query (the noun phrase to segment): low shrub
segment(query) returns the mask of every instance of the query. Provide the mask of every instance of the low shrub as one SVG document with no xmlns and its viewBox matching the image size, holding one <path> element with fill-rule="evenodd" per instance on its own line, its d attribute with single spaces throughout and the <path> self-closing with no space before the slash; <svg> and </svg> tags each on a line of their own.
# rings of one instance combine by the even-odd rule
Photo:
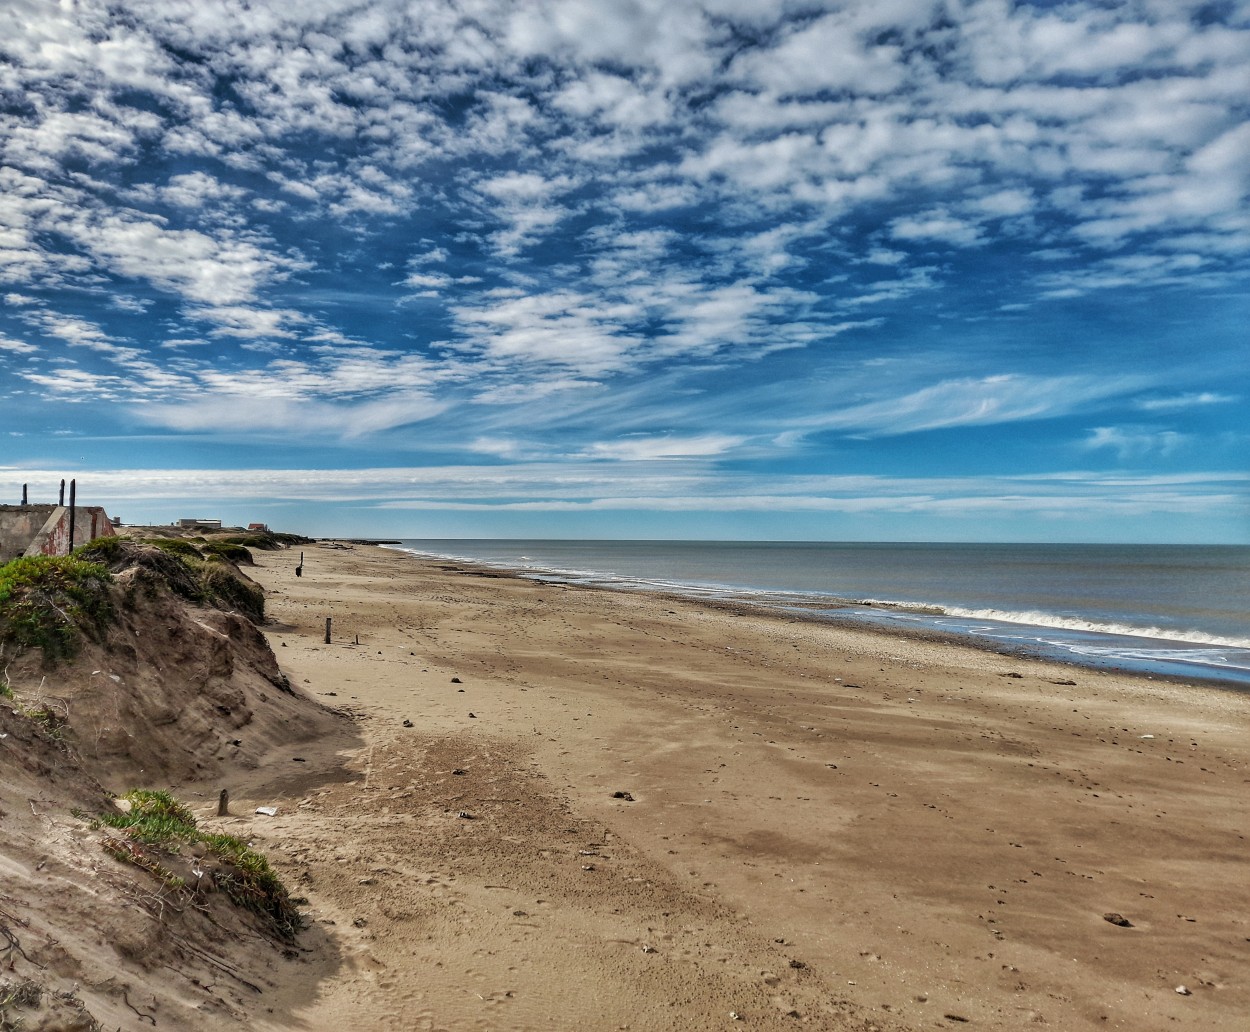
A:
<svg viewBox="0 0 1250 1032">
<path fill-rule="evenodd" d="M 239 534 L 221 537 L 216 540 L 226 543 L 243 546 L 252 549 L 271 551 L 279 550 L 283 547 L 278 536 L 271 532 L 253 532 L 246 534 Z"/>
<path fill-rule="evenodd" d="M 90 542 L 75 549 L 72 554 L 76 557 L 85 561 L 101 563 L 109 566 L 123 558 L 126 553 L 127 544 L 126 539 L 116 536 L 94 538 Z"/>
<path fill-rule="evenodd" d="M 315 539 L 307 537 L 303 535 L 281 532 L 271 532 L 271 535 L 278 545 L 288 547 L 295 545 L 304 545 L 313 544 Z"/>
<path fill-rule="evenodd" d="M 264 592 L 229 564 L 236 559 L 230 553 L 236 549 L 250 561 L 250 552 L 235 546 L 213 543 L 205 546 L 206 556 L 189 543 L 176 539 L 162 539 L 146 543 L 115 539 L 98 539 L 76 551 L 75 556 L 106 563 L 114 573 L 137 567 L 150 575 L 144 581 L 147 585 L 162 582 L 177 595 L 190 601 L 242 612 L 257 623 L 264 620 Z"/>
<path fill-rule="evenodd" d="M 264 592 L 260 587 L 246 580 L 228 564 L 222 561 L 210 559 L 199 564 L 198 577 L 204 600 L 221 608 L 240 611 L 257 623 L 264 621 Z"/>
<path fill-rule="evenodd" d="M 168 553 L 183 559 L 197 559 L 202 557 L 199 549 L 188 540 L 176 538 L 152 538 L 148 543 Z"/>
<path fill-rule="evenodd" d="M 51 663 L 75 655 L 84 636 L 98 640 L 114 614 L 108 590 L 112 577 L 105 565 L 75 556 L 33 556 L 15 559 L 0 566 L 0 644 L 10 644 L 18 648 L 34 647 L 42 650 L 46 662 Z"/>
<path fill-rule="evenodd" d="M 165 791 L 133 790 L 122 797 L 130 803 L 129 812 L 104 813 L 91 821 L 93 828 L 107 827 L 121 832 L 124 838 L 106 838 L 102 848 L 118 859 L 155 874 L 169 889 L 185 889 L 186 881 L 170 869 L 181 861 L 180 847 L 201 842 L 218 862 L 212 869 L 214 885 L 236 905 L 255 913 L 272 933 L 289 943 L 304 926 L 303 918 L 283 884 L 264 857 L 235 836 L 201 831 L 191 811 Z"/>
<path fill-rule="evenodd" d="M 254 561 L 251 551 L 243 545 L 223 540 L 209 542 L 203 547 L 203 551 L 206 556 L 215 556 L 228 560 L 237 564 L 254 565 Z"/>
</svg>

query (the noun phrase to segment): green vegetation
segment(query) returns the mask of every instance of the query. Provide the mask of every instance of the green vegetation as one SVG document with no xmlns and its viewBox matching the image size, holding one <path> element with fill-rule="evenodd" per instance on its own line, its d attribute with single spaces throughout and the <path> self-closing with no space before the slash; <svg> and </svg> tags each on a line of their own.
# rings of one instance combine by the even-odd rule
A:
<svg viewBox="0 0 1250 1032">
<path fill-rule="evenodd" d="M 203 552 L 208 556 L 216 556 L 238 564 L 254 565 L 254 560 L 251 552 L 243 545 L 222 540 L 207 542 L 203 547 Z"/>
<path fill-rule="evenodd" d="M 302 535 L 282 532 L 270 532 L 270 536 L 281 546 L 289 546 L 314 543 L 314 539 Z"/>
<path fill-rule="evenodd" d="M 116 536 L 96 538 L 74 550 L 73 555 L 84 561 L 100 563 L 106 565 L 110 565 L 125 556 L 126 539 Z"/>
<path fill-rule="evenodd" d="M 236 550 L 250 562 L 251 554 L 244 548 L 218 542 L 205 544 L 202 554 L 195 546 L 181 539 L 159 539 L 147 543 L 118 538 L 100 538 L 74 552 L 76 556 L 104 563 L 116 573 L 128 568 L 138 567 L 152 575 L 146 582 L 150 589 L 154 578 L 184 599 L 241 612 L 257 623 L 264 620 L 264 592 L 230 565 Z"/>
<path fill-rule="evenodd" d="M 193 587 L 188 589 L 185 578 L 166 573 L 166 578 L 176 592 L 191 600 L 241 612 L 257 623 L 264 620 L 264 591 L 244 578 L 230 563 L 239 561 L 252 562 L 252 555 L 246 548 L 227 539 L 217 539 L 204 544 L 202 552 L 188 541 L 180 539 L 157 539 L 150 542 L 167 555 L 177 559 L 190 578 Z"/>
<path fill-rule="evenodd" d="M 216 540 L 223 543 L 265 550 L 273 550 L 278 546 L 272 535 L 265 533 L 253 533 L 244 535 L 235 535 L 220 538 Z"/>
<path fill-rule="evenodd" d="M 222 608 L 236 610 L 243 613 L 256 623 L 264 620 L 264 589 L 243 579 L 237 571 L 225 562 L 209 560 L 198 565 L 198 578 L 205 600 Z"/>
<path fill-rule="evenodd" d="M 133 864 L 157 876 L 168 889 L 188 891 L 186 880 L 174 874 L 168 865 L 177 859 L 180 847 L 202 843 L 219 865 L 211 867 L 214 883 L 233 903 L 256 914 L 273 934 L 285 941 L 291 941 L 305 924 L 291 897 L 264 857 L 234 835 L 201 832 L 190 810 L 164 791 L 134 790 L 122 797 L 130 803 L 130 812 L 104 814 L 92 821 L 92 827 L 108 827 L 121 832 L 123 837 L 108 837 L 103 844 L 106 851 L 118 859 Z"/>
<path fill-rule="evenodd" d="M 201 559 L 201 551 L 188 540 L 177 538 L 155 538 L 147 543 L 182 559 Z"/>
<path fill-rule="evenodd" d="M 175 800 L 167 791 L 133 790 L 122 797 L 131 804 L 129 812 L 104 815 L 98 820 L 99 824 L 126 831 L 129 837 L 139 842 L 151 845 L 167 845 L 180 842 L 194 842 L 199 836 L 195 819 L 189 808 Z"/>
<path fill-rule="evenodd" d="M 59 742 L 63 740 L 63 730 L 67 723 L 64 717 L 46 705 L 32 709 L 19 706 L 19 712 L 42 727 L 50 739 Z"/>
<path fill-rule="evenodd" d="M 243 613 L 257 623 L 264 620 L 264 592 L 231 566 L 231 559 L 250 560 L 250 552 L 239 546 L 216 544 L 206 546 L 207 558 L 190 543 L 171 538 L 153 542 L 154 548 L 113 536 L 94 540 L 68 556 L 42 556 L 22 557 L 0 565 L 0 649 L 41 648 L 45 664 L 52 665 L 76 655 L 85 639 L 100 641 L 116 614 L 110 591 L 114 573 L 136 566 L 155 576 L 146 580 L 149 590 L 160 581 L 177 594 L 189 600 Z"/>
<path fill-rule="evenodd" d="M 105 565 L 73 556 L 34 556 L 18 558 L 0 566 L 0 645 L 12 645 L 18 648 L 33 647 L 42 649 L 46 662 L 52 663 L 76 654 L 84 636 L 98 640 L 114 614 L 108 590 L 112 577 Z"/>
</svg>

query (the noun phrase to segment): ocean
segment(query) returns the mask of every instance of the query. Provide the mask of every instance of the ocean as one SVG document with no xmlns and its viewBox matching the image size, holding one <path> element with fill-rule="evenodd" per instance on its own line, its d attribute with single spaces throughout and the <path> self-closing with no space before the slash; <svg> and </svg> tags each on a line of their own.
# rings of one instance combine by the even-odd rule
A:
<svg viewBox="0 0 1250 1032">
<path fill-rule="evenodd" d="M 592 585 L 619 590 L 655 590 L 699 598 L 743 602 L 816 619 L 943 632 L 998 651 L 1013 650 L 1080 665 L 1250 688 L 1250 546 L 1212 546 L 651 541 L 605 541 L 409 539 L 397 547 L 417 555 L 486 564 L 542 580 Z"/>
</svg>

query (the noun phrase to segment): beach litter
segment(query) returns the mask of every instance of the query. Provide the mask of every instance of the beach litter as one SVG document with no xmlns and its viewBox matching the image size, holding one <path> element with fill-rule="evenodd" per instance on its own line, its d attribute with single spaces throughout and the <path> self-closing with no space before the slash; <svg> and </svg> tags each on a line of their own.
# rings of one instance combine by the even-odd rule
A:
<svg viewBox="0 0 1250 1032">
<path fill-rule="evenodd" d="M 255 813 L 258 814 L 272 817 L 276 815 L 278 811 L 277 807 L 271 806 L 261 806 L 256 808 Z"/>
<path fill-rule="evenodd" d="M 1184 985 L 1179 985 L 1174 990 L 1177 994 L 1185 996 L 1192 995 L 1192 991 Z"/>
</svg>

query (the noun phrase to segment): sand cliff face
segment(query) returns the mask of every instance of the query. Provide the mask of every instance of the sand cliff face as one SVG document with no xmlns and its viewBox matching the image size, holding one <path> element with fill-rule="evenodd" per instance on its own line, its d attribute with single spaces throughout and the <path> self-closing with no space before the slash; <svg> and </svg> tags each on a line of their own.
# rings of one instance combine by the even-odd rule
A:
<svg viewBox="0 0 1250 1032">
<path fill-rule="evenodd" d="M 218 788 L 262 767 L 276 747 L 341 732 L 345 722 L 288 685 L 262 633 L 241 614 L 193 604 L 178 596 L 150 566 L 136 565 L 119 570 L 109 590 L 115 615 L 98 641 L 85 640 L 74 659 L 48 667 L 37 648 L 2 657 L 10 694 L 0 700 L 0 935 L 0 1028 L 21 1019 L 23 1029 L 134 1028 L 152 1024 L 183 1029 L 220 1027 L 223 1017 L 242 1021 L 261 997 L 260 987 L 287 962 L 254 915 L 231 904 L 211 887 L 218 863 L 191 845 L 161 865 L 168 876 L 185 878 L 193 891 L 172 888 L 160 875 L 114 858 L 104 848 L 118 836 L 82 818 L 112 809 L 114 796 L 134 788 L 167 789 L 192 803 L 202 826 L 214 826 Z"/>
</svg>

